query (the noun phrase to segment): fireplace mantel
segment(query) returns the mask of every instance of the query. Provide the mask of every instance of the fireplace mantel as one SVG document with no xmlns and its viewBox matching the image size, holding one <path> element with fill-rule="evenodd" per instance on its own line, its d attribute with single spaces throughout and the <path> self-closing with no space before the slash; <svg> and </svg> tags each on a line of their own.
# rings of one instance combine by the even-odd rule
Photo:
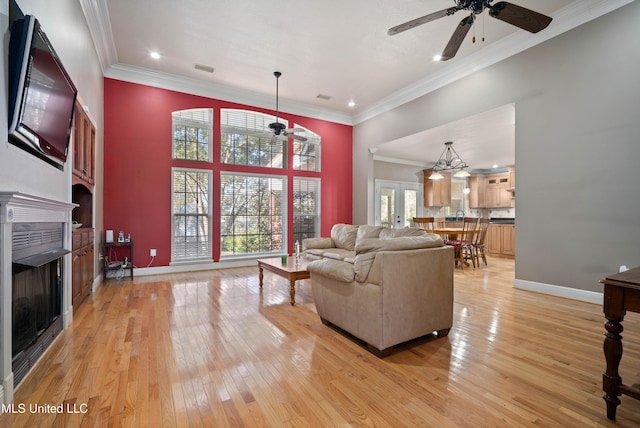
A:
<svg viewBox="0 0 640 428">
<path fill-rule="evenodd" d="M 64 227 L 64 249 L 70 249 L 71 211 L 78 205 L 14 191 L 1 191 L 0 196 L 0 382 L 0 403 L 8 404 L 13 400 L 14 384 L 12 367 L 12 244 L 13 224 L 22 223 L 62 223 Z M 65 267 L 62 310 L 64 329 L 70 322 L 70 259 Z"/>
<path fill-rule="evenodd" d="M 18 192 L 6 192 L 0 192 L 0 223 L 37 222 L 66 222 L 69 214 L 78 204 L 64 202 Z"/>
</svg>

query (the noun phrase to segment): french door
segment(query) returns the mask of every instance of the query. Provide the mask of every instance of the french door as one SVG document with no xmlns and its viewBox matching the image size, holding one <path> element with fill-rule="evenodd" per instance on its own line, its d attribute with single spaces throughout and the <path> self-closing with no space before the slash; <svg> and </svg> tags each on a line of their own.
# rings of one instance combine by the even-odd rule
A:
<svg viewBox="0 0 640 428">
<path fill-rule="evenodd" d="M 393 228 L 401 228 L 412 225 L 411 221 L 413 217 L 417 216 L 418 184 L 412 183 L 401 183 L 375 180 L 375 224 Z"/>
</svg>

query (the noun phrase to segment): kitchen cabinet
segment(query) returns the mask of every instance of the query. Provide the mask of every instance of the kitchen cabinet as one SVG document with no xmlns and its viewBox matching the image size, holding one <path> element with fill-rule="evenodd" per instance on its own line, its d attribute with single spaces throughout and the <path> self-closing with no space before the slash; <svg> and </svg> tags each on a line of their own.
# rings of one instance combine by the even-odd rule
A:
<svg viewBox="0 0 640 428">
<path fill-rule="evenodd" d="M 482 208 L 486 207 L 485 196 L 486 187 L 485 178 L 483 175 L 473 175 L 469 177 L 469 187 L 470 191 L 468 199 L 470 208 Z"/>
<path fill-rule="evenodd" d="M 511 180 L 511 172 L 504 173 L 492 174 L 486 176 L 485 181 L 485 208 L 506 208 L 513 207 L 515 202 L 514 199 L 515 192 L 511 192 L 512 187 Z"/>
<path fill-rule="evenodd" d="M 72 172 L 74 184 L 78 183 L 82 183 L 90 187 L 94 185 L 95 179 L 95 159 L 96 129 L 88 115 L 78 101 L 75 105 L 73 127 L 73 153 Z"/>
<path fill-rule="evenodd" d="M 444 178 L 440 180 L 430 180 L 428 177 L 432 174 L 432 169 L 423 170 L 424 178 L 424 207 L 440 207 L 449 206 L 451 203 L 451 174 L 440 171 Z"/>
<path fill-rule="evenodd" d="M 476 174 L 469 177 L 469 208 L 510 208 L 515 206 L 515 169 L 512 165 L 506 173 L 482 174 Z"/>
<path fill-rule="evenodd" d="M 500 224 L 492 223 L 489 227 L 486 239 L 485 246 L 489 254 L 493 256 L 512 258 L 515 256 L 515 224 Z"/>
<path fill-rule="evenodd" d="M 72 305 L 75 311 L 91 293 L 94 276 L 94 231 L 90 228 L 80 228 L 73 231 L 72 240 Z"/>
</svg>

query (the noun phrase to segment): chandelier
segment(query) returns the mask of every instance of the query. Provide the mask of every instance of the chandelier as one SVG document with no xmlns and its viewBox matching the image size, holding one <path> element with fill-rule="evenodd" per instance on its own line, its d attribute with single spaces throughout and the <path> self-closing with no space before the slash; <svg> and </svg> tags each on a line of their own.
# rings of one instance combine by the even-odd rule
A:
<svg viewBox="0 0 640 428">
<path fill-rule="evenodd" d="M 432 168 L 432 172 L 428 179 L 435 180 L 439 180 L 445 178 L 439 171 L 456 171 L 453 176 L 461 178 L 469 177 L 470 173 L 465 169 L 469 167 L 459 156 L 452 146 L 453 142 L 445 142 L 445 148 L 439 159 Z"/>
</svg>

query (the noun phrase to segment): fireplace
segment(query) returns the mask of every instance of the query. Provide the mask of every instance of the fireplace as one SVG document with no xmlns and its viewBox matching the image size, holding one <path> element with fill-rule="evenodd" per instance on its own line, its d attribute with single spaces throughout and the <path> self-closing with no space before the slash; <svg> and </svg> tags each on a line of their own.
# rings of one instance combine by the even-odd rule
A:
<svg viewBox="0 0 640 428">
<path fill-rule="evenodd" d="M 22 380 L 62 329 L 61 310 L 62 303 L 64 254 L 70 253 L 63 248 L 63 225 L 59 223 L 23 223 L 14 225 L 12 236 L 12 366 L 15 386 Z"/>
<path fill-rule="evenodd" d="M 75 204 L 14 192 L 0 192 L 0 314 L 4 314 L 0 319 L 0 403 L 7 404 L 13 400 L 14 389 L 27 374 L 60 332 L 70 324 L 72 317 L 71 294 L 71 262 L 68 249 L 71 245 L 71 212 Z"/>
</svg>

